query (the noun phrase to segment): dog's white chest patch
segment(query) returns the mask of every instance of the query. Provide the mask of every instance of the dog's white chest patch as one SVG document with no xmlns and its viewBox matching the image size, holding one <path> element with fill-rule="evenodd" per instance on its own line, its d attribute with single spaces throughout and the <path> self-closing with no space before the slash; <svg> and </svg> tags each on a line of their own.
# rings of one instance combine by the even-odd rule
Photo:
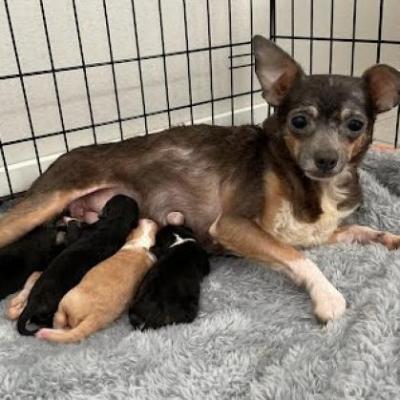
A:
<svg viewBox="0 0 400 400">
<path fill-rule="evenodd" d="M 307 247 L 327 242 L 333 233 L 337 228 L 340 222 L 353 211 L 352 209 L 346 210 L 337 210 L 337 200 L 325 194 L 321 197 L 321 207 L 323 212 L 317 221 L 313 223 L 309 223 L 297 220 L 293 213 L 292 205 L 288 201 L 284 200 L 271 225 L 268 230 L 276 238 L 286 243 L 296 246 L 303 246 Z"/>
</svg>

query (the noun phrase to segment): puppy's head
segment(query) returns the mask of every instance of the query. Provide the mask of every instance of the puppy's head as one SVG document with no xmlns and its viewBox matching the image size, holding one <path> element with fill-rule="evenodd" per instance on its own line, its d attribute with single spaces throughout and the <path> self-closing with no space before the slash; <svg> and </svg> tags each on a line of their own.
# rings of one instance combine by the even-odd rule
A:
<svg viewBox="0 0 400 400">
<path fill-rule="evenodd" d="M 151 248 L 151 252 L 155 254 L 157 258 L 169 249 L 173 245 L 177 243 L 177 241 L 187 239 L 194 239 L 193 232 L 189 227 L 182 225 L 177 226 L 173 225 L 166 225 L 157 232 L 156 237 L 156 244 Z"/>
<path fill-rule="evenodd" d="M 137 202 L 133 199 L 121 194 L 119 194 L 112 197 L 105 205 L 100 216 L 104 219 L 116 219 L 122 217 L 133 217 L 138 219 L 139 211 Z"/>
<path fill-rule="evenodd" d="M 263 98 L 271 105 L 276 107 L 276 115 L 279 127 L 276 133 L 286 146 L 292 158 L 309 178 L 317 180 L 329 179 L 342 171 L 348 163 L 358 162 L 367 149 L 372 139 L 373 125 L 377 114 L 389 110 L 397 105 L 400 99 L 400 72 L 387 65 L 376 65 L 366 70 L 360 78 L 332 75 L 305 75 L 301 67 L 285 52 L 272 42 L 260 36 L 253 37 L 256 73 L 261 85 Z"/>
</svg>

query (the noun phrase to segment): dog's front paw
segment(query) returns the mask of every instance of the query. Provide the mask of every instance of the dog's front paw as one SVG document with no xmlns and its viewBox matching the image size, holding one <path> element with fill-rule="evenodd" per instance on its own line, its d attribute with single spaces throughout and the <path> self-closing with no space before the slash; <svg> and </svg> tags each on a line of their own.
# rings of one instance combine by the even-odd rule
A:
<svg viewBox="0 0 400 400">
<path fill-rule="evenodd" d="M 314 307 L 314 313 L 318 320 L 325 323 L 326 322 L 337 319 L 342 316 L 346 309 L 346 301 L 342 294 L 332 286 L 333 287 L 326 287 L 316 288 L 312 291 L 311 296 L 313 301 Z"/>
<path fill-rule="evenodd" d="M 400 248 L 400 235 L 396 235 L 391 233 L 384 233 L 380 241 L 381 241 L 384 246 L 390 250 L 395 250 Z"/>
</svg>

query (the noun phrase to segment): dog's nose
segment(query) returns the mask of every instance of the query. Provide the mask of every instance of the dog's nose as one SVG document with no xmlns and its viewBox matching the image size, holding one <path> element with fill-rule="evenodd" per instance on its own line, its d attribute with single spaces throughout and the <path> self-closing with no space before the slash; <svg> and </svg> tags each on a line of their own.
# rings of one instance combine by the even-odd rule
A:
<svg viewBox="0 0 400 400">
<path fill-rule="evenodd" d="M 334 169 L 337 164 L 338 160 L 338 154 L 334 151 L 320 151 L 314 155 L 314 160 L 315 164 L 320 171 L 325 173 L 329 172 Z"/>
</svg>

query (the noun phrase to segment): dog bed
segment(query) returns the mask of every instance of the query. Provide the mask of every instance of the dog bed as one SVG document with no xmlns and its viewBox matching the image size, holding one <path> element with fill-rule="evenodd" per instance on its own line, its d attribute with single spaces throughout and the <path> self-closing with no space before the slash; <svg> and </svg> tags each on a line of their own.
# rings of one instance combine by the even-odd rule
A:
<svg viewBox="0 0 400 400">
<path fill-rule="evenodd" d="M 313 318 L 310 299 L 304 291 L 294 286 L 288 279 L 251 262 L 236 258 L 220 257 L 212 259 L 212 271 L 203 284 L 200 317 L 190 325 L 173 326 L 145 333 L 132 331 L 126 315 L 111 326 L 78 345 L 54 345 L 18 335 L 13 324 L 4 318 L 5 301 L 0 302 L 0 399 L 11 399 L 231 399 L 396 399 L 400 392 L 400 251 L 388 251 L 380 245 L 374 244 L 366 246 L 341 244 L 313 248 L 306 253 L 317 263 L 328 278 L 345 296 L 350 307 L 342 318 L 323 327 Z M 364 203 L 351 221 L 400 234 L 400 154 L 370 152 L 365 159 L 360 175 L 364 190 Z"/>
</svg>

